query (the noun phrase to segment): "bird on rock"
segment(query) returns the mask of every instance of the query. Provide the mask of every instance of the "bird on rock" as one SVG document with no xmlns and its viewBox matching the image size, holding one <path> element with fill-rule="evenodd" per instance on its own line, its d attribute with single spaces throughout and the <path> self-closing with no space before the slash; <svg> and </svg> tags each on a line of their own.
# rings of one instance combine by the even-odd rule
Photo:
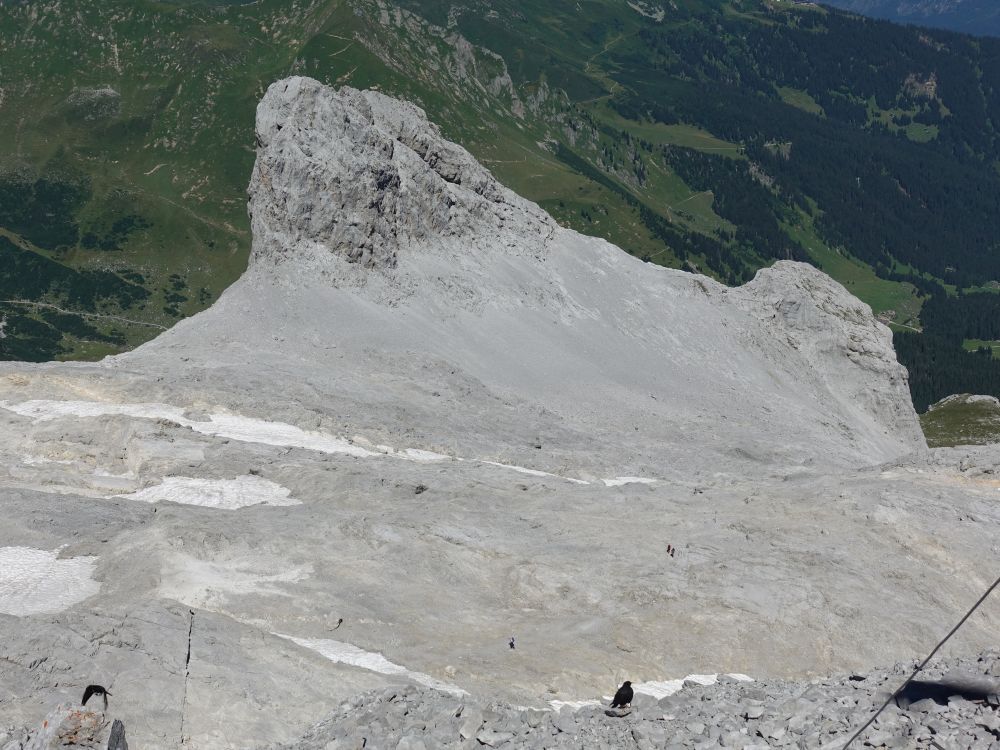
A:
<svg viewBox="0 0 1000 750">
<path fill-rule="evenodd" d="M 85 706 L 90 698 L 94 695 L 102 696 L 105 710 L 108 708 L 108 698 L 111 694 L 102 686 L 98 685 L 88 685 L 85 689 L 82 700 L 82 705 Z"/>
<path fill-rule="evenodd" d="M 625 708 L 630 707 L 631 701 L 633 700 L 634 694 L 630 681 L 625 681 L 617 691 L 611 704 L 611 708 Z"/>
</svg>

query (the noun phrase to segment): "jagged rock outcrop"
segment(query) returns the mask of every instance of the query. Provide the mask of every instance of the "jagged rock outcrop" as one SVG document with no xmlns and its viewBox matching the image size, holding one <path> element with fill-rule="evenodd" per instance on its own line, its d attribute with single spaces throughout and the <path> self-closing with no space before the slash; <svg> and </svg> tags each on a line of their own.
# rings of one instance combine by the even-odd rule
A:
<svg viewBox="0 0 1000 750">
<path fill-rule="evenodd" d="M 504 188 L 462 148 L 443 139 L 418 107 L 380 95 L 345 88 L 333 97 L 329 88 L 309 78 L 291 78 L 273 85 L 258 110 L 256 132 L 259 153 L 249 191 L 249 205 L 254 237 L 253 262 L 301 256 L 318 247 L 367 267 L 394 268 L 399 249 L 427 240 L 452 246 L 488 237 L 495 241 L 477 250 L 490 251 L 497 243 L 507 248 L 537 246 L 538 239 L 552 234 L 556 224 L 543 212 Z"/>
<path fill-rule="evenodd" d="M 888 436 L 893 436 L 913 446 L 923 446 L 923 437 L 919 423 L 914 417 L 905 369 L 895 359 L 890 329 L 874 321 L 871 309 L 823 272 L 804 264 L 779 264 L 758 273 L 750 283 L 731 292 L 733 296 L 742 299 L 748 310 L 769 325 L 775 337 L 785 336 L 788 344 L 810 362 L 816 374 L 827 386 L 832 401 L 830 412 L 842 411 L 872 416 Z M 849 421 L 838 426 L 843 432 L 855 429 Z"/>
<path fill-rule="evenodd" d="M 50 712 L 26 746 L 26 750 L 59 750 L 64 747 L 83 748 L 89 750 L 106 750 L 109 722 L 102 712 L 65 704 L 61 704 Z"/>
<path fill-rule="evenodd" d="M 79 748 L 83 750 L 128 750 L 124 724 L 117 719 L 110 723 L 103 712 L 64 703 L 56 706 L 34 730 L 13 728 L 5 733 L 0 733 L 0 747 L 4 750 L 63 750 L 67 748 Z"/>
</svg>

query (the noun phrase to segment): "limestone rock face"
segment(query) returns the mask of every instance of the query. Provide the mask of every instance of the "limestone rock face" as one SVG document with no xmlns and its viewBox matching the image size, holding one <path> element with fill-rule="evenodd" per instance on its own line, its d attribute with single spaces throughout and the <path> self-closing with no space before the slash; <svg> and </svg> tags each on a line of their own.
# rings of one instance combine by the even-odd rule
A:
<svg viewBox="0 0 1000 750">
<path fill-rule="evenodd" d="M 554 222 L 540 210 L 504 188 L 462 148 L 442 138 L 418 107 L 374 93 L 345 88 L 336 93 L 311 78 L 291 78 L 272 85 L 257 111 L 258 156 L 249 192 L 254 238 L 254 262 L 282 259 L 320 248 L 369 268 L 391 268 L 412 243 L 432 238 L 437 242 L 467 242 L 500 234 L 511 244 L 554 231 Z M 479 250 L 466 245 L 465 252 Z"/>
<path fill-rule="evenodd" d="M 602 242 L 559 228 L 543 211 L 504 188 L 463 149 L 445 140 L 419 108 L 372 91 L 333 90 L 310 79 L 292 78 L 272 85 L 257 109 L 258 158 L 249 190 L 254 233 L 253 266 L 246 282 L 260 293 L 285 283 L 296 290 L 298 311 L 338 290 L 352 290 L 349 301 L 338 294 L 332 303 L 352 308 L 336 315 L 367 335 L 369 348 L 433 353 L 484 380 L 553 409 L 575 376 L 602 389 L 615 389 L 615 413 L 593 420 L 602 431 L 651 409 L 676 424 L 696 399 L 701 416 L 730 431 L 742 412 L 758 438 L 738 439 L 740 455 L 773 457 L 793 441 L 795 463 L 851 453 L 850 461 L 882 461 L 925 446 L 909 397 L 905 370 L 896 361 L 889 330 L 875 320 L 869 308 L 824 274 L 805 264 L 778 263 L 741 288 L 730 290 L 703 278 L 645 266 Z M 603 399 L 574 393 L 564 422 L 601 411 Z M 390 321 L 358 308 L 366 303 L 400 308 Z M 810 412 L 805 422 L 819 431 L 790 442 L 788 427 L 802 427 L 804 409 Z M 551 336 L 532 323 L 540 314 L 557 320 Z M 660 403 L 637 405 L 631 391 L 648 391 Z M 406 324 L 422 315 L 421 330 L 409 331 Z M 486 351 L 492 333 L 500 351 Z M 275 263 L 291 263 L 276 278 Z M 603 357 L 614 357 L 623 367 L 608 366 Z"/>
<path fill-rule="evenodd" d="M 498 451 L 496 436 L 480 436 L 486 392 L 536 411 L 539 431 L 573 432 L 560 442 L 578 452 L 594 443 L 628 443 L 632 471 L 656 471 L 654 455 L 693 474 L 710 469 L 705 461 L 690 461 L 691 441 L 711 444 L 721 429 L 729 438 L 711 471 L 737 464 L 875 463 L 926 447 L 908 396 L 905 370 L 896 362 L 889 331 L 873 318 L 870 309 L 825 275 L 804 264 L 779 263 L 740 289 L 727 289 L 709 279 L 645 265 L 604 242 L 560 228 L 536 206 L 505 189 L 462 148 L 446 141 L 419 108 L 375 92 L 328 88 L 311 79 L 291 78 L 271 85 L 257 111 L 258 158 L 249 189 L 254 242 L 251 270 L 214 311 L 180 326 L 143 352 L 184 349 L 199 341 L 218 353 L 248 345 L 236 322 L 249 323 L 252 334 L 280 342 L 271 349 L 282 363 L 292 356 L 303 369 L 323 364 L 324 357 L 298 346 L 304 338 L 347 354 L 334 366 L 342 379 L 357 382 L 383 371 L 411 388 L 392 397 L 418 410 L 437 443 L 471 438 Z M 426 399 L 426 382 L 466 378 L 468 397 Z M 393 429 L 393 417 L 379 415 L 379 430 Z M 415 357 L 429 360 L 415 370 L 410 365 Z"/>
<path fill-rule="evenodd" d="M 740 288 L 640 262 L 608 243 L 558 227 L 542 210 L 502 187 L 462 149 L 446 141 L 418 108 L 380 95 L 294 78 L 271 85 L 257 112 L 258 158 L 249 189 L 255 250 L 247 273 L 210 308 L 133 352 L 96 363 L 0 363 L 0 720 L 14 742 L 89 683 L 106 685 L 133 748 L 355 747 L 366 737 L 413 748 L 475 743 L 518 745 L 526 722 L 535 737 L 577 737 L 587 747 L 661 747 L 667 732 L 650 697 L 700 688 L 711 673 L 744 673 L 763 680 L 854 670 L 921 657 L 985 587 L 982 562 L 996 556 L 998 449 L 926 451 L 887 330 L 843 288 L 807 265 L 780 262 Z M 747 727 L 813 747 L 826 719 L 783 693 L 752 693 L 736 679 L 720 688 L 733 711 L 718 720 L 710 701 L 675 713 L 689 743 L 739 744 Z M 579 715 L 540 710 L 599 699 L 626 678 L 652 691 L 619 720 L 592 706 Z M 949 646 L 971 654 L 995 643 L 1000 605 L 988 601 Z"/>
<path fill-rule="evenodd" d="M 884 428 L 886 436 L 894 435 L 914 447 L 923 446 L 923 436 L 910 401 L 906 371 L 896 359 L 890 330 L 873 318 L 871 309 L 823 272 L 804 264 L 779 263 L 772 267 L 760 271 L 750 283 L 731 293 L 745 299 L 748 309 L 766 323 L 770 323 L 775 336 L 785 335 L 790 346 L 805 356 L 817 376 L 823 380 L 837 404 L 834 408 L 868 415 Z"/>
</svg>

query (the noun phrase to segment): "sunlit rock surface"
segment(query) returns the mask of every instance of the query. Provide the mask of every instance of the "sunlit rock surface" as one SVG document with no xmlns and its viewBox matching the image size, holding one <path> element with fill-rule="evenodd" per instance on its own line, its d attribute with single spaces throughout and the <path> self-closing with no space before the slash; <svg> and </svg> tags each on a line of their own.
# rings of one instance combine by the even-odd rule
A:
<svg viewBox="0 0 1000 750">
<path fill-rule="evenodd" d="M 59 701 L 75 700 L 89 682 L 106 685 L 133 747 L 238 748 L 292 742 L 354 695 L 385 686 L 430 685 L 452 698 L 538 708 L 600 700 L 625 679 L 658 686 L 690 674 L 742 673 L 761 680 L 858 669 L 921 657 L 988 584 L 1000 517 L 995 450 L 927 452 L 886 327 L 845 290 L 813 267 L 781 262 L 739 289 L 643 263 L 605 242 L 560 228 L 543 211 L 503 188 L 461 148 L 445 141 L 417 108 L 382 96 L 295 78 L 273 84 L 258 109 L 258 156 L 249 190 L 254 239 L 252 266 L 215 306 L 129 354 L 92 364 L 0 364 L 0 549 L 31 549 L 74 567 L 73 592 L 43 611 L 0 601 L 0 725 L 35 727 Z M 948 648 L 970 655 L 994 642 L 1000 609 L 990 601 Z"/>
</svg>

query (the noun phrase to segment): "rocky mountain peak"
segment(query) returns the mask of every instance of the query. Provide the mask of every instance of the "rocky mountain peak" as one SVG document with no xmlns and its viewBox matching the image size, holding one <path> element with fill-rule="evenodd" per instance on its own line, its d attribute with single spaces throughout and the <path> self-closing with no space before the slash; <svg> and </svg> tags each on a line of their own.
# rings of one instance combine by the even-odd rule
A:
<svg viewBox="0 0 1000 750">
<path fill-rule="evenodd" d="M 373 91 L 360 91 L 347 87 L 335 90 L 311 79 L 296 76 L 271 85 L 258 107 L 256 125 L 258 155 L 249 190 L 249 206 L 254 237 L 253 262 L 284 260 L 304 252 L 323 251 L 369 269 L 393 269 L 399 256 L 433 236 L 437 244 L 464 241 L 476 236 L 500 236 L 509 250 L 537 249 L 537 238 L 552 233 L 555 223 L 542 211 L 505 188 L 463 148 L 445 139 L 420 108 Z"/>
<path fill-rule="evenodd" d="M 888 459 L 925 445 L 907 391 L 906 371 L 896 361 L 889 331 L 875 320 L 869 307 L 827 276 L 806 264 L 781 262 L 742 287 L 729 289 L 709 279 L 641 263 L 610 244 L 559 227 L 542 209 L 505 188 L 463 148 L 448 141 L 417 106 L 371 91 L 334 88 L 298 76 L 272 84 L 257 109 L 258 156 L 249 191 L 255 242 L 251 278 L 258 299 L 276 283 L 288 286 L 271 315 L 296 317 L 326 290 L 352 290 L 323 304 L 347 304 L 361 331 L 374 325 L 357 305 L 407 306 L 368 337 L 366 344 L 381 351 L 418 352 L 468 367 L 473 377 L 584 421 L 582 429 L 614 432 L 655 410 L 671 421 L 692 419 L 704 430 L 707 415 L 740 414 L 748 427 L 743 452 L 756 456 L 789 449 L 796 461 L 826 459 L 844 449 L 855 457 Z M 561 384 L 587 371 L 592 383 L 609 383 L 618 400 L 585 405 L 576 395 L 566 400 Z M 486 330 L 506 346 L 507 356 L 484 352 Z M 786 442 L 785 430 L 809 432 L 811 439 Z M 652 408 L 634 394 L 647 390 L 658 400 Z M 817 416 L 785 421 L 798 408 Z M 775 403 L 796 404 L 775 417 Z M 538 329 L 538 320 L 554 320 L 555 328 Z M 381 333 L 388 326 L 400 329 L 394 338 Z M 447 407 L 463 413 L 468 406 L 458 402 Z M 421 327 L 408 332 L 405 326 L 419 318 Z M 689 413 L 700 402 L 702 418 Z"/>
</svg>

